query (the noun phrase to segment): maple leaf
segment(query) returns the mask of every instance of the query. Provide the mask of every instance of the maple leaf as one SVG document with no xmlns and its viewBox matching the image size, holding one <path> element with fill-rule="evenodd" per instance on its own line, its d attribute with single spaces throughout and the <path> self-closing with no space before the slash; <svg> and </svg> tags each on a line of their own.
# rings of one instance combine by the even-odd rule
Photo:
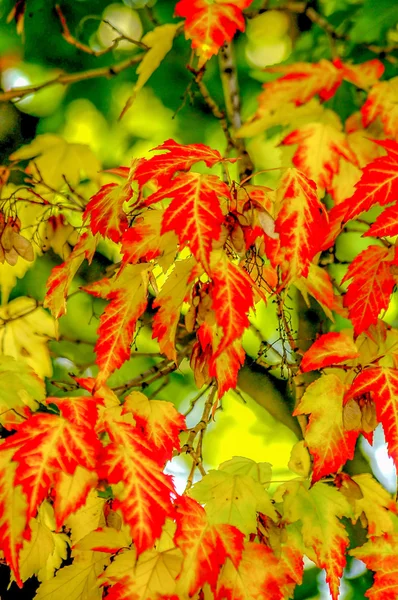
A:
<svg viewBox="0 0 398 600">
<path fill-rule="evenodd" d="M 370 91 L 366 100 L 361 109 L 363 121 L 365 127 L 369 126 L 377 117 L 380 117 L 386 136 L 396 139 L 398 136 L 398 77 L 375 84 Z"/>
<path fill-rule="evenodd" d="M 256 532 L 257 526 L 257 513 L 260 512 L 277 521 L 277 514 L 263 485 L 249 475 L 229 472 L 225 470 L 212 470 L 190 489 L 189 495 L 197 500 L 200 504 L 204 505 L 208 519 L 210 524 L 219 524 L 226 523 L 234 526 L 247 535 Z"/>
<path fill-rule="evenodd" d="M 305 441 L 314 460 L 312 481 L 317 481 L 324 476 L 337 471 L 348 460 L 353 458 L 358 431 L 345 431 L 343 423 L 343 403 L 345 392 L 345 387 L 342 381 L 334 374 L 322 375 L 322 376 L 308 386 L 302 398 L 293 415 L 310 414 L 309 422 L 306 428 Z"/>
<path fill-rule="evenodd" d="M 394 528 L 393 514 L 397 512 L 397 508 L 390 494 L 368 473 L 363 473 L 358 475 L 354 475 L 352 479 L 359 487 L 363 498 L 356 498 L 354 501 L 354 519 L 356 520 L 364 514 L 367 522 L 368 536 L 379 536 L 385 533 L 393 532 Z"/>
<path fill-rule="evenodd" d="M 98 576 L 110 561 L 110 555 L 99 552 L 85 552 L 83 557 L 75 557 L 72 565 L 69 565 L 58 570 L 54 578 L 43 582 L 39 587 L 34 600 L 57 600 L 62 589 L 62 598 L 65 600 L 81 600 L 86 597 L 92 600 L 101 600 L 103 596 L 103 590 L 100 586 L 100 582 Z"/>
<path fill-rule="evenodd" d="M 375 221 L 367 231 L 363 235 L 363 237 L 367 237 L 371 236 L 376 237 L 385 237 L 389 236 L 393 237 L 398 235 L 398 203 L 392 206 L 388 207 L 377 217 Z"/>
<path fill-rule="evenodd" d="M 76 188 L 82 179 L 82 174 L 93 181 L 98 181 L 98 174 L 101 169 L 101 165 L 92 150 L 86 144 L 69 143 L 61 137 L 50 133 L 39 135 L 30 143 L 19 149 L 10 156 L 10 160 L 17 161 L 31 159 L 26 171 L 40 183 L 44 175 L 46 185 L 55 190 L 60 190 L 66 187 L 66 181 L 71 188 Z M 37 191 L 43 191 L 48 194 L 48 188 L 39 185 L 35 186 Z"/>
<path fill-rule="evenodd" d="M 255 135 L 273 125 L 280 124 L 289 125 L 296 119 L 302 116 L 313 118 L 320 108 L 316 104 L 306 107 L 298 112 L 296 108 L 309 103 L 316 95 L 323 101 L 329 100 L 334 95 L 345 78 L 358 87 L 367 88 L 378 80 L 383 72 L 383 64 L 376 59 L 357 65 L 343 63 L 339 60 L 330 61 L 323 59 L 316 63 L 297 62 L 291 65 L 271 67 L 267 70 L 271 72 L 282 73 L 282 77 L 276 80 L 264 84 L 264 90 L 258 97 L 259 107 L 255 115 L 244 125 L 239 133 L 240 136 L 248 136 Z"/>
<path fill-rule="evenodd" d="M 248 311 L 253 307 L 254 301 L 252 282 L 244 270 L 230 261 L 225 253 L 213 253 L 211 267 L 211 276 L 213 284 L 212 305 L 217 323 L 223 330 L 223 336 L 216 348 L 213 360 L 219 356 L 227 347 L 242 336 L 245 330 L 249 325 Z"/>
<path fill-rule="evenodd" d="M 187 18 L 184 23 L 185 36 L 192 41 L 192 48 L 196 50 L 199 60 L 199 70 L 213 55 L 217 54 L 223 44 L 231 41 L 237 30 L 244 32 L 245 26 L 245 22 L 242 10 L 246 8 L 251 4 L 252 0 L 237 0 L 233 2 L 229 0 L 216 0 L 211 3 L 201 0 L 179 0 L 175 8 L 176 15 Z"/>
<path fill-rule="evenodd" d="M 332 322 L 333 318 L 332 310 L 341 313 L 341 308 L 340 306 L 341 298 L 335 295 L 332 281 L 327 271 L 315 264 L 311 263 L 309 266 L 308 274 L 306 278 L 302 277 L 294 282 L 295 287 L 299 289 L 307 305 L 310 306 L 308 295 L 309 294 L 315 298 L 322 307 L 325 313 Z"/>
<path fill-rule="evenodd" d="M 56 527 L 61 528 L 62 524 L 66 521 L 70 514 L 74 512 L 85 504 L 89 492 L 96 486 L 98 479 L 96 473 L 78 465 L 73 474 L 66 473 L 61 471 L 56 472 L 53 477 L 54 481 L 53 487 L 55 498 L 53 503 L 56 519 Z"/>
<path fill-rule="evenodd" d="M 44 499 L 53 483 L 57 472 L 62 471 L 70 474 L 74 473 L 79 464 L 89 470 L 93 470 L 96 465 L 96 458 L 100 449 L 100 444 L 89 422 L 79 426 L 60 416 L 46 413 L 33 415 L 17 427 L 17 433 L 9 437 L 0 448 L 1 452 L 6 452 L 10 449 L 14 449 L 13 460 L 18 463 L 15 479 L 15 485 L 21 485 L 28 499 L 27 520 L 35 516 L 37 508 Z"/>
<path fill-rule="evenodd" d="M 112 418 L 108 414 L 108 419 L 104 424 L 111 440 L 110 444 L 105 447 L 100 457 L 98 472 L 100 478 L 106 480 L 111 484 L 124 484 L 115 491 L 116 499 L 113 504 L 115 511 L 119 508 L 122 513 L 125 523 L 129 526 L 138 554 L 150 548 L 159 536 L 166 518 L 174 516 L 174 511 L 171 501 L 171 495 L 175 493 L 171 477 L 163 473 L 163 462 L 160 467 L 155 447 L 151 445 L 142 429 L 133 425 L 121 416 Z M 133 416 L 131 410 L 128 406 L 124 408 L 124 417 Z"/>
<path fill-rule="evenodd" d="M 188 296 L 193 286 L 193 270 L 197 262 L 192 257 L 182 261 L 176 261 L 173 271 L 169 275 L 166 281 L 162 287 L 154 302 L 153 307 L 159 309 L 156 313 L 153 320 L 153 337 L 158 339 L 160 351 L 164 354 L 171 360 L 177 361 L 177 354 L 175 346 L 175 338 L 180 316 L 181 308 L 184 301 Z"/>
<path fill-rule="evenodd" d="M 45 297 L 43 307 L 49 308 L 54 317 L 58 318 L 66 313 L 66 300 L 70 286 L 78 270 L 86 258 L 90 265 L 94 256 L 99 238 L 87 232 L 82 235 L 65 262 L 58 266 L 54 267 L 47 281 L 47 293 Z"/>
<path fill-rule="evenodd" d="M 283 499 L 284 520 L 289 523 L 301 522 L 301 532 L 305 546 L 314 552 L 314 560 L 317 566 L 326 570 L 326 579 L 329 584 L 330 590 L 333 600 L 337 600 L 339 593 L 339 583 L 346 563 L 345 552 L 349 544 L 349 538 L 346 530 L 338 518 L 349 516 L 352 512 L 346 498 L 334 488 L 324 483 L 318 482 L 309 489 L 309 482 L 295 480 L 281 486 L 276 492 L 275 500 Z"/>
<path fill-rule="evenodd" d="M 42 401 L 45 396 L 45 388 L 44 383 L 28 365 L 17 361 L 13 358 L 9 356 L 0 356 L 0 421 L 3 427 L 7 429 L 13 429 L 14 425 L 30 415 L 31 411 L 38 408 L 38 401 Z"/>
<path fill-rule="evenodd" d="M 134 177 L 138 182 L 141 187 L 150 180 L 155 180 L 159 187 L 169 184 L 171 178 L 179 171 L 188 171 L 195 163 L 203 161 L 207 167 L 211 167 L 220 162 L 228 161 L 232 162 L 237 159 L 224 159 L 218 151 L 203 144 L 194 144 L 182 145 L 170 139 L 158 146 L 153 151 L 167 151 L 167 153 L 156 155 L 147 160 L 140 163 L 137 168 Z"/>
<path fill-rule="evenodd" d="M 148 210 L 134 220 L 134 224 L 124 233 L 121 239 L 123 257 L 123 261 L 127 263 L 136 264 L 141 261 L 148 262 L 156 258 L 158 263 L 163 269 L 166 272 L 173 262 L 177 251 L 177 239 L 173 231 L 168 232 L 162 236 L 161 231 L 164 210 Z"/>
<path fill-rule="evenodd" d="M 345 222 L 368 210 L 375 204 L 379 204 L 383 206 L 396 200 L 398 196 L 398 143 L 386 140 L 375 142 L 387 150 L 387 155 L 377 158 L 363 168 L 363 172 L 360 180 L 356 185 L 354 194 L 330 212 L 330 219 L 332 220 L 336 212 L 341 215 L 340 219 Z"/>
<path fill-rule="evenodd" d="M 175 543 L 182 552 L 184 557 L 183 567 L 178 579 L 191 597 L 207 581 L 214 590 L 220 570 L 227 557 L 231 559 L 232 563 L 237 567 L 241 559 L 243 547 L 244 534 L 234 527 L 226 524 L 212 525 L 208 523 L 205 511 L 195 500 L 187 497 L 180 497 L 176 505 L 177 527 L 175 538 Z"/>
<path fill-rule="evenodd" d="M 340 163 L 339 159 L 342 158 L 356 165 L 357 160 L 355 155 L 349 145 L 346 136 L 341 130 L 341 125 L 337 119 L 335 119 L 337 127 L 333 124 L 325 123 L 310 123 L 292 132 L 285 137 L 282 142 L 285 145 L 298 144 L 298 147 L 293 157 L 293 164 L 303 172 L 307 177 L 315 182 L 317 186 L 329 190 L 333 177 L 339 170 Z"/>
<path fill-rule="evenodd" d="M 185 417 L 178 412 L 172 403 L 160 400 L 150 400 L 143 394 L 139 392 L 133 392 L 126 397 L 123 406 L 123 413 L 130 412 L 133 416 L 137 426 L 142 429 L 148 442 L 156 448 L 156 455 L 153 457 L 158 460 L 160 466 L 172 458 L 173 449 L 180 450 L 179 434 L 186 429 L 185 421 Z"/>
<path fill-rule="evenodd" d="M 51 579 L 54 575 L 54 571 L 60 567 L 63 560 L 67 559 L 69 544 L 69 539 L 65 533 L 54 533 L 55 523 L 52 505 L 48 502 L 44 502 L 40 507 L 38 513 L 38 518 L 30 520 L 29 526 L 30 532 L 30 540 L 24 539 L 19 559 L 21 580 L 25 581 L 34 575 L 36 575 L 39 581 L 45 581 Z"/>
<path fill-rule="evenodd" d="M 194 372 L 195 380 L 198 388 L 210 381 L 211 377 L 215 377 L 217 381 L 218 391 L 218 397 L 220 398 L 230 389 L 236 387 L 239 370 L 243 364 L 245 359 L 245 352 L 243 348 L 241 340 L 238 339 L 231 343 L 226 349 L 216 356 L 214 356 L 223 338 L 223 330 L 215 324 L 211 325 L 205 321 L 199 328 L 197 334 L 198 340 L 193 349 L 191 359 L 191 366 Z"/>
<path fill-rule="evenodd" d="M 147 50 L 137 68 L 136 71 L 138 78 L 132 94 L 128 99 L 119 118 L 120 120 L 123 116 L 132 105 L 137 95 L 147 82 L 156 69 L 157 69 L 165 57 L 172 48 L 174 38 L 178 31 L 180 24 L 163 24 L 148 32 L 140 41 L 147 46 Z"/>
<path fill-rule="evenodd" d="M 105 383 L 109 376 L 125 362 L 130 356 L 130 348 L 138 318 L 143 314 L 147 305 L 147 290 L 150 266 L 146 264 L 126 265 L 113 280 L 102 280 L 94 289 L 88 285 L 84 289 L 90 293 L 97 295 L 101 294 L 101 287 L 105 290 L 105 296 L 110 302 L 101 316 L 97 342 L 95 348 L 97 355 L 97 363 L 100 369 L 97 379 L 97 388 Z"/>
<path fill-rule="evenodd" d="M 286 284 L 289 280 L 299 277 L 307 277 L 310 261 L 320 249 L 328 232 L 328 220 L 324 207 L 317 198 L 316 185 L 297 169 L 292 168 L 287 170 L 277 191 L 277 201 L 278 211 L 274 229 L 279 233 L 281 246 L 277 260 L 283 271 L 283 276 Z"/>
<path fill-rule="evenodd" d="M 237 568 L 228 558 L 223 566 L 219 578 L 215 596 L 216 600 L 255 600 L 259 598 L 271 598 L 275 600 L 282 600 L 287 597 L 284 592 L 284 587 L 291 579 L 289 575 L 284 573 L 282 565 L 277 559 L 270 548 L 256 543 L 246 542 L 244 548 L 241 560 Z"/>
<path fill-rule="evenodd" d="M 383 74 L 385 69 L 383 63 L 377 59 L 373 59 L 360 64 L 343 63 L 338 59 L 334 59 L 333 64 L 342 70 L 344 79 L 349 81 L 359 88 L 366 89 L 375 84 Z"/>
<path fill-rule="evenodd" d="M 134 550 L 120 551 L 101 577 L 101 581 L 110 586 L 108 593 L 109 600 L 129 600 L 133 598 L 152 599 L 169 598 L 176 590 L 176 580 L 182 566 L 182 553 L 173 543 L 172 538 L 167 539 L 167 522 L 160 539 L 156 544 L 156 548 L 145 551 L 137 558 Z M 175 527 L 173 522 L 173 536 Z M 177 600 L 177 596 L 173 597 Z"/>
<path fill-rule="evenodd" d="M 267 106 L 267 101 L 271 102 L 270 107 L 277 107 L 280 102 L 293 102 L 297 105 L 301 105 L 307 102 L 317 94 L 324 102 L 333 96 L 340 85 L 343 78 L 342 71 L 329 61 L 322 58 L 319 63 L 313 63 L 297 62 L 292 65 L 275 67 L 268 69 L 272 72 L 282 72 L 283 76 L 272 82 L 264 84 L 265 91 L 259 96 L 258 100 L 261 105 Z"/>
<path fill-rule="evenodd" d="M 367 329 L 372 324 L 376 323 L 381 311 L 387 309 L 395 283 L 391 267 L 396 264 L 396 259 L 389 248 L 375 246 L 370 246 L 355 258 L 349 266 L 342 282 L 352 279 L 343 300 L 344 306 L 348 308 L 350 318 L 353 324 L 356 335 Z"/>
<path fill-rule="evenodd" d="M 352 339 L 347 333 L 341 332 L 330 332 L 320 336 L 304 354 L 299 368 L 303 372 L 314 370 L 318 370 L 331 365 L 336 364 L 357 358 L 359 355 L 358 349 Z"/>
<path fill-rule="evenodd" d="M 26 527 L 28 519 L 26 518 L 27 506 L 27 500 L 20 485 L 15 485 L 15 476 L 17 467 L 16 463 L 12 461 L 13 449 L 4 450 L 4 442 L 0 447 L 0 467 L 1 471 L 0 486 L 0 534 L 1 546 L 8 564 L 11 568 L 18 585 L 22 588 L 22 582 L 19 570 L 19 553 L 23 544 L 23 537 Z"/>
<path fill-rule="evenodd" d="M 398 533 L 391 533 L 383 536 L 373 538 L 367 542 L 364 546 L 351 550 L 350 554 L 359 560 L 364 562 L 367 568 L 375 572 L 373 586 L 364 595 L 371 600 L 395 600 L 398 592 Z"/>
<path fill-rule="evenodd" d="M 133 191 L 130 179 L 124 184 L 110 183 L 103 185 L 99 190 L 90 200 L 87 205 L 83 216 L 86 225 L 88 222 L 93 235 L 99 233 L 104 237 L 111 239 L 115 242 L 119 241 L 123 233 L 128 227 L 128 220 L 126 214 L 123 209 L 123 204 L 131 199 L 133 195 Z"/>
<path fill-rule="evenodd" d="M 52 366 L 48 344 L 48 340 L 57 338 L 54 320 L 49 313 L 39 306 L 34 298 L 21 296 L 0 307 L 0 342 L 1 352 L 12 357 L 17 360 L 30 366 L 40 378 L 50 377 L 52 373 Z"/>
<path fill-rule="evenodd" d="M 346 121 L 345 127 L 347 132 L 347 141 L 350 148 L 356 158 L 356 164 L 349 162 L 341 157 L 338 172 L 334 175 L 332 183 L 328 191 L 332 195 L 335 205 L 341 204 L 355 193 L 355 187 L 361 178 L 363 168 L 375 159 L 380 156 L 381 151 L 381 147 L 369 138 L 369 132 L 362 128 L 358 127 L 356 123 L 350 124 L 354 120 L 352 117 L 358 118 L 358 113 L 354 113 L 354 115 Z"/>
<path fill-rule="evenodd" d="M 196 173 L 185 173 L 176 177 L 159 190 L 147 198 L 146 203 L 151 204 L 170 197 L 172 200 L 163 217 L 161 233 L 163 234 L 169 231 L 175 231 L 182 246 L 188 245 L 196 258 L 205 268 L 209 269 L 209 259 L 213 241 L 219 239 L 221 232 L 221 227 L 224 220 L 220 205 L 220 197 L 230 198 L 229 187 L 216 176 L 212 175 L 204 175 Z"/>
<path fill-rule="evenodd" d="M 377 420 L 382 423 L 388 446 L 388 453 L 392 457 L 396 464 L 398 464 L 398 411 L 397 407 L 398 389 L 398 370 L 393 368 L 385 367 L 371 367 L 361 372 L 354 380 L 348 393 L 348 399 L 369 392 L 372 394 L 376 407 Z"/>
</svg>

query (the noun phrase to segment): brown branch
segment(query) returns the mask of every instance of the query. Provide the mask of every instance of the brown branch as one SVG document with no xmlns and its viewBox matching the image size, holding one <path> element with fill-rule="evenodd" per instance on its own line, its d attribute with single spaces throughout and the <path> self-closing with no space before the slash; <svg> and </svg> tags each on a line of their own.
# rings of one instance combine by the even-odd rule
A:
<svg viewBox="0 0 398 600">
<path fill-rule="evenodd" d="M 240 111 L 241 107 L 238 81 L 236 68 L 231 44 L 225 44 L 221 49 L 219 54 L 221 78 L 227 115 L 232 127 L 233 133 L 241 127 L 242 123 Z M 253 173 L 254 167 L 245 146 L 245 142 L 242 138 L 238 138 L 233 142 L 235 147 L 241 160 L 238 161 L 239 175 L 241 180 L 246 179 Z"/>
<path fill-rule="evenodd" d="M 187 484 L 184 493 L 185 493 L 189 490 L 193 483 L 193 479 L 196 468 L 198 468 L 203 477 L 206 473 L 203 467 L 202 450 L 202 446 L 204 433 L 210 420 L 210 416 L 217 391 L 217 386 L 214 382 L 205 403 L 201 419 L 190 431 L 188 438 L 181 451 L 181 452 L 185 452 L 191 455 L 193 459 L 193 463 L 187 480 Z M 195 439 L 199 433 L 199 439 L 196 448 L 193 447 Z"/>
<path fill-rule="evenodd" d="M 215 101 L 211 96 L 206 85 L 203 81 L 203 77 L 205 72 L 204 69 L 197 71 L 188 65 L 187 68 L 195 75 L 194 80 L 197 85 L 203 99 L 206 104 L 211 111 L 214 117 L 218 119 L 227 140 L 227 151 L 236 146 L 236 144 L 231 135 L 229 129 L 227 120 L 224 112 L 219 107 Z"/>
<path fill-rule="evenodd" d="M 134 57 L 121 62 L 114 65 L 102 67 L 75 73 L 61 73 L 56 77 L 41 84 L 25 86 L 8 90 L 0 93 L 0 102 L 6 102 L 15 99 L 19 100 L 30 94 L 35 93 L 43 89 L 57 84 L 68 85 L 78 82 L 100 77 L 111 78 L 118 75 L 118 74 L 141 61 L 146 53 L 142 53 Z"/>
</svg>

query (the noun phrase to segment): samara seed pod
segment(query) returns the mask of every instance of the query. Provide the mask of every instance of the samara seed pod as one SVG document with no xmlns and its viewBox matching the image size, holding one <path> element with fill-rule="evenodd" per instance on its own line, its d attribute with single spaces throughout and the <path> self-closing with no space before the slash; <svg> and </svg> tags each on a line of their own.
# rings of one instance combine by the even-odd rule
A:
<svg viewBox="0 0 398 600">
<path fill-rule="evenodd" d="M 361 427 L 362 418 L 362 414 L 361 409 L 358 404 L 354 399 L 350 399 L 343 408 L 343 423 L 345 431 L 350 431 L 359 430 Z"/>
</svg>

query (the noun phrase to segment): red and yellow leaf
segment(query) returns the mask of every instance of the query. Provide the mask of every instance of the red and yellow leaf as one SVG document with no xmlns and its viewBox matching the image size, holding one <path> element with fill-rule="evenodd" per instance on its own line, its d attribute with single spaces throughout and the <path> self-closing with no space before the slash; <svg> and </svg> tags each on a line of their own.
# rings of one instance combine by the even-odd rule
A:
<svg viewBox="0 0 398 600">
<path fill-rule="evenodd" d="M 137 265 L 126 265 L 112 281 L 104 280 L 105 296 L 110 302 L 101 317 L 98 332 L 98 340 L 95 347 L 97 355 L 97 363 L 100 369 L 97 379 L 97 387 L 103 385 L 111 374 L 130 358 L 130 349 L 138 318 L 143 314 L 147 305 L 147 290 L 150 268 L 146 263 Z M 96 295 L 100 295 L 100 287 L 96 286 Z M 91 289 L 87 286 L 86 290 L 92 293 Z"/>
<path fill-rule="evenodd" d="M 271 549 L 266 546 L 255 543 L 247 542 L 244 547 L 242 558 L 238 566 L 234 565 L 232 561 L 227 559 L 222 567 L 215 596 L 216 600 L 256 600 L 260 598 L 269 598 L 273 600 L 282 600 L 287 597 L 284 592 L 284 586 L 292 580 L 288 574 L 284 572 L 283 563 L 276 558 Z"/>
<path fill-rule="evenodd" d="M 215 313 L 216 322 L 223 331 L 223 336 L 215 350 L 214 359 L 218 356 L 231 344 L 236 340 L 241 338 L 245 330 L 249 325 L 248 312 L 252 308 L 254 303 L 253 284 L 246 272 L 241 268 L 230 261 L 225 253 L 223 252 L 219 254 L 214 254 L 211 266 L 211 275 L 213 283 L 213 291 L 212 296 L 213 302 L 212 307 Z"/>
<path fill-rule="evenodd" d="M 388 152 L 386 156 L 379 157 L 364 167 L 362 176 L 356 187 L 354 194 L 344 202 L 338 206 L 339 214 L 343 211 L 343 216 L 342 221 L 346 222 L 353 218 L 370 209 L 373 205 L 378 204 L 383 206 L 394 201 L 398 198 L 398 143 L 393 141 L 385 141 L 378 141 L 376 142 Z M 331 221 L 333 214 L 333 210 L 331 213 Z"/>
<path fill-rule="evenodd" d="M 192 276 L 196 263 L 195 259 L 192 257 L 182 261 L 177 261 L 173 270 L 162 287 L 153 304 L 154 308 L 159 308 L 154 317 L 153 322 L 153 337 L 158 339 L 160 350 L 164 354 L 171 360 L 177 361 L 177 355 L 175 345 L 175 338 L 180 316 L 182 304 L 188 295 L 192 287 L 193 283 Z"/>
<path fill-rule="evenodd" d="M 378 237 L 385 237 L 389 236 L 393 237 L 398 235 L 398 203 L 386 208 L 377 218 L 371 226 L 368 231 L 363 234 L 363 237 L 371 236 Z"/>
<path fill-rule="evenodd" d="M 337 600 L 339 595 L 339 584 L 346 562 L 345 552 L 349 544 L 349 539 L 346 529 L 338 518 L 350 516 L 351 510 L 346 498 L 334 488 L 324 483 L 318 482 L 309 489 L 309 483 L 296 480 L 283 485 L 277 491 L 277 495 L 283 498 L 284 520 L 291 524 L 301 520 L 302 528 L 301 530 L 304 544 L 314 553 L 313 559 L 318 567 L 325 569 L 327 580 L 333 600 Z"/>
<path fill-rule="evenodd" d="M 333 177 L 339 171 L 340 161 L 340 157 L 351 163 L 356 164 L 357 160 L 349 145 L 345 134 L 332 124 L 319 122 L 321 123 L 310 123 L 292 132 L 284 138 L 282 143 L 285 145 L 298 144 L 298 147 L 293 157 L 293 163 L 299 169 L 310 179 L 314 181 L 318 187 L 329 190 L 331 186 Z"/>
<path fill-rule="evenodd" d="M 351 336 L 343 332 L 330 332 L 319 337 L 304 354 L 299 368 L 303 372 L 314 370 L 318 370 L 331 365 L 336 364 L 357 358 L 359 354 L 358 350 Z"/>
<path fill-rule="evenodd" d="M 171 203 L 164 213 L 161 232 L 163 234 L 169 231 L 175 231 L 182 246 L 188 245 L 196 258 L 208 270 L 210 254 L 213 242 L 219 239 L 224 218 L 221 210 L 220 199 L 224 197 L 230 197 L 228 186 L 217 177 L 213 175 L 204 175 L 192 172 L 179 175 L 147 199 L 147 203 L 151 204 L 167 198 L 173 199 Z"/>
<path fill-rule="evenodd" d="M 117 416 L 113 419 L 109 418 L 105 423 L 111 442 L 104 448 L 100 458 L 98 471 L 100 479 L 105 479 L 111 484 L 119 484 L 115 493 L 116 500 L 112 503 L 115 510 L 119 508 L 123 516 L 124 522 L 128 525 L 137 550 L 139 554 L 152 547 L 154 542 L 160 535 L 164 523 L 167 517 L 173 518 L 174 509 L 170 499 L 175 492 L 171 477 L 163 473 L 164 465 L 159 466 L 159 460 L 156 454 L 157 450 L 140 428 Z M 133 412 L 126 406 L 123 414 L 128 417 Z"/>
<path fill-rule="evenodd" d="M 93 237 L 90 232 L 86 232 L 81 237 L 66 261 L 62 264 L 53 268 L 52 272 L 47 282 L 47 292 L 43 306 L 50 309 L 54 317 L 58 318 L 66 313 L 66 300 L 72 281 L 83 262 L 86 258 L 91 264 L 97 245 L 98 241 L 97 235 Z"/>
<path fill-rule="evenodd" d="M 366 100 L 361 109 L 363 120 L 365 127 L 369 125 L 378 117 L 380 118 L 384 129 L 385 135 L 397 140 L 398 134 L 398 77 L 375 84 L 370 91 Z"/>
<path fill-rule="evenodd" d="M 391 268 L 396 262 L 393 251 L 385 247 L 375 246 L 369 246 L 352 261 L 342 282 L 352 279 L 343 300 L 344 306 L 348 308 L 350 318 L 353 324 L 356 336 L 376 322 L 381 311 L 387 309 L 395 283 L 395 279 Z"/>
<path fill-rule="evenodd" d="M 366 393 L 371 393 L 376 406 L 376 410 L 377 420 L 382 423 L 388 446 L 388 452 L 398 466 L 398 370 L 393 368 L 383 367 L 371 367 L 363 371 L 355 378 L 349 391 L 348 397 L 359 396 Z"/>
<path fill-rule="evenodd" d="M 291 168 L 287 170 L 277 191 L 277 198 L 278 212 L 275 227 L 280 237 L 280 250 L 276 261 L 281 267 L 285 282 L 307 275 L 310 263 L 315 255 L 321 248 L 328 231 L 328 220 L 324 207 L 318 199 L 315 184 L 302 173 L 296 169 Z"/>
<path fill-rule="evenodd" d="M 196 52 L 199 57 L 199 68 L 201 68 L 207 60 L 217 53 L 223 44 L 231 41 L 237 30 L 244 31 L 245 27 L 245 22 L 242 10 L 246 8 L 251 4 L 252 0 L 216 0 L 210 3 L 205 0 L 180 0 L 176 6 L 175 11 L 178 16 L 185 17 L 184 27 L 186 38 L 192 40 L 192 47 Z"/>
<path fill-rule="evenodd" d="M 209 525 L 205 511 L 195 500 L 187 497 L 180 497 L 176 505 L 177 519 L 177 529 L 175 537 L 175 543 L 182 552 L 184 557 L 183 567 L 179 577 L 180 584 L 190 597 L 207 582 L 214 590 L 217 583 L 218 576 L 227 557 L 231 559 L 232 563 L 237 567 L 242 557 L 244 534 L 234 527 L 226 524 L 216 525 Z"/>
<path fill-rule="evenodd" d="M 317 481 L 324 476 L 335 472 L 343 466 L 346 461 L 353 458 L 358 431 L 345 431 L 343 421 L 343 404 L 345 392 L 345 386 L 335 374 L 323 375 L 308 386 L 298 406 L 294 411 L 293 415 L 311 414 L 305 433 L 305 441 L 314 460 L 312 481 Z"/>
<path fill-rule="evenodd" d="M 136 264 L 142 261 L 147 262 L 157 258 L 159 263 L 166 271 L 174 259 L 177 249 L 177 238 L 173 232 L 168 232 L 162 236 L 161 231 L 164 210 L 148 210 L 136 218 L 133 225 L 123 234 L 121 241 L 122 245 L 123 261 L 132 264 Z M 165 261 L 165 268 L 162 261 Z"/>
<path fill-rule="evenodd" d="M 127 396 L 123 405 L 123 409 L 122 414 L 130 412 L 133 416 L 137 426 L 143 430 L 146 439 L 156 450 L 154 457 L 161 467 L 168 460 L 172 458 L 173 449 L 180 450 L 179 434 L 186 429 L 185 418 L 177 411 L 172 403 L 160 400 L 150 400 L 143 394 L 139 392 L 133 392 Z"/>
<path fill-rule="evenodd" d="M 194 144 L 182 145 L 170 139 L 154 149 L 154 151 L 167 151 L 167 153 L 160 154 L 141 162 L 136 169 L 134 177 L 139 183 L 141 187 L 150 180 L 154 180 L 161 187 L 168 184 L 173 176 L 180 171 L 188 171 L 195 163 L 203 161 L 207 167 L 211 167 L 220 162 L 227 160 L 231 162 L 236 159 L 224 159 L 218 151 L 203 144 Z"/>
<path fill-rule="evenodd" d="M 363 546 L 350 551 L 351 555 L 364 562 L 367 568 L 375 572 L 373 586 L 364 595 L 371 600 L 396 600 L 398 593 L 398 533 L 392 533 L 379 537 L 375 537 L 370 540 Z"/>
</svg>

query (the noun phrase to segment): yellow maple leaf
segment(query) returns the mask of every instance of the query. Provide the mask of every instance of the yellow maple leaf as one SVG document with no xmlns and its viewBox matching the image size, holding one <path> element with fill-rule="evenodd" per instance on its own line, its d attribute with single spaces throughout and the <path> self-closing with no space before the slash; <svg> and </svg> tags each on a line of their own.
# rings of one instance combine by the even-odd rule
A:
<svg viewBox="0 0 398 600">
<path fill-rule="evenodd" d="M 37 305 L 36 300 L 26 297 L 20 297 L 13 300 L 4 306 L 0 307 L 0 343 L 1 353 L 13 357 L 18 361 L 26 362 L 41 378 L 52 376 L 52 366 L 50 358 L 50 354 L 47 343 L 49 339 L 56 339 L 55 321 L 47 311 Z"/>
</svg>

